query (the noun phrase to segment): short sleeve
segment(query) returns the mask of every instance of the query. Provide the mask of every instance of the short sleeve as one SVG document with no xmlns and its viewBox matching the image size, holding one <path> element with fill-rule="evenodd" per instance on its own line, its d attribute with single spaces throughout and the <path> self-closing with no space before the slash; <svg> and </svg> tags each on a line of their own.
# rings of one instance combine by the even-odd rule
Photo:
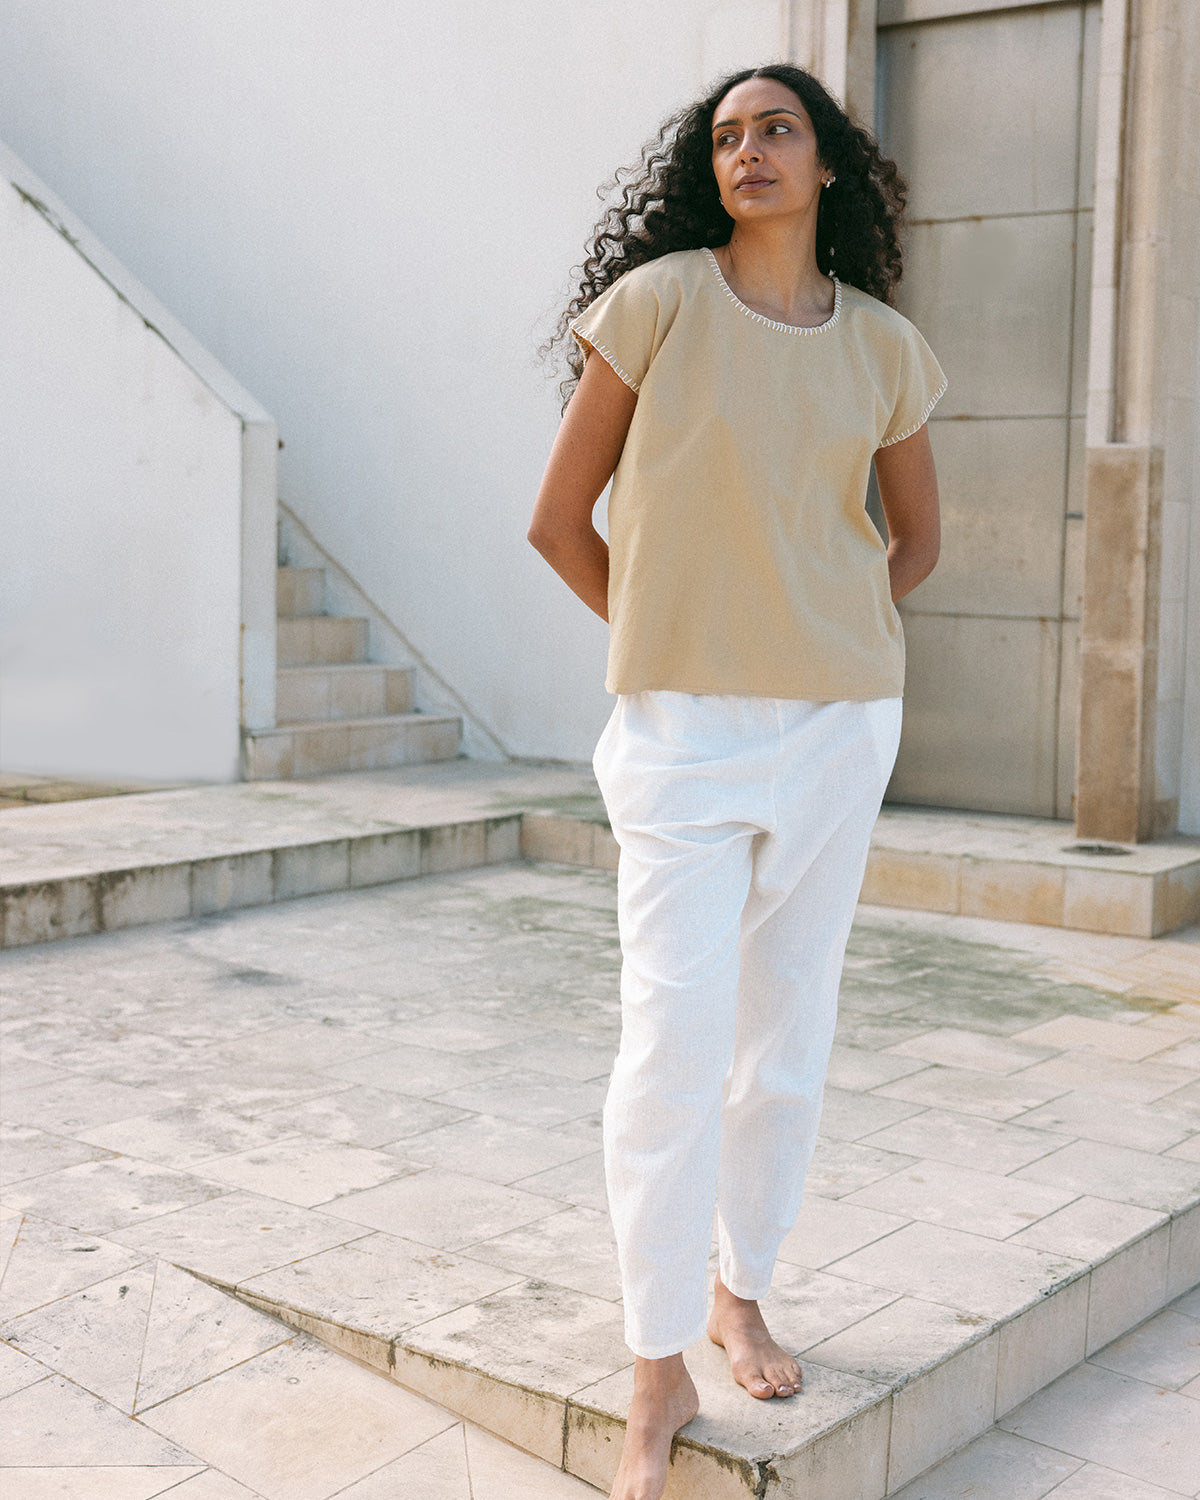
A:
<svg viewBox="0 0 1200 1500">
<path fill-rule="evenodd" d="M 648 368 L 655 348 L 659 322 L 660 305 L 655 286 L 636 269 L 621 277 L 592 302 L 570 325 L 570 330 L 586 354 L 590 348 L 600 354 L 626 384 L 638 392 Z"/>
<path fill-rule="evenodd" d="M 908 324 L 902 344 L 898 390 L 891 417 L 879 447 L 888 446 L 914 434 L 926 421 L 948 386 L 947 379 L 931 349 L 915 326 Z"/>
</svg>

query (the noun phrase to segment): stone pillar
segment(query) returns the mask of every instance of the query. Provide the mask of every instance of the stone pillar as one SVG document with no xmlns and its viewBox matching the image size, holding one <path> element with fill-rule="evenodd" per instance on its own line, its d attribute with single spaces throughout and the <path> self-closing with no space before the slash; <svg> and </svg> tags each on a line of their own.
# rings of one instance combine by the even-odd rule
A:
<svg viewBox="0 0 1200 1500">
<path fill-rule="evenodd" d="M 815 73 L 838 99 L 854 120 L 869 130 L 874 128 L 874 94 L 875 54 L 878 0 L 782 0 L 784 43 L 788 59 Z"/>
<path fill-rule="evenodd" d="M 1197 194 L 1195 129 L 1200 117 L 1196 80 L 1200 29 L 1193 0 L 1103 0 L 1096 168 L 1096 207 L 1087 422 L 1087 480 L 1075 827 L 1078 837 L 1132 842 L 1175 831 L 1178 817 L 1186 703 L 1199 689 L 1185 679 L 1182 627 L 1191 588 L 1180 565 L 1200 516 L 1200 497 L 1188 418 L 1194 407 L 1200 276 L 1200 198 Z"/>
<path fill-rule="evenodd" d="M 1081 696 L 1077 758 L 1076 829 L 1079 837 L 1129 843 L 1151 838 L 1157 833 L 1154 762 L 1163 463 L 1162 449 L 1117 444 L 1088 449 L 1084 598 L 1080 643 Z"/>
</svg>

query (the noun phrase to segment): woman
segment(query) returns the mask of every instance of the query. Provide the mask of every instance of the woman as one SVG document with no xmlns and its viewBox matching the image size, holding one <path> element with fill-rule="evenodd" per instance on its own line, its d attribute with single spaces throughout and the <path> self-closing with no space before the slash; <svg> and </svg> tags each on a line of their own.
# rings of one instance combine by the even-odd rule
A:
<svg viewBox="0 0 1200 1500">
<path fill-rule="evenodd" d="M 759 1310 L 781 1241 L 794 1222 L 815 1140 L 844 952 L 876 817 L 898 746 L 904 646 L 895 604 L 933 569 L 939 546 L 937 485 L 925 422 L 947 382 L 921 334 L 888 303 L 902 270 L 896 232 L 906 194 L 896 169 L 809 73 L 784 64 L 738 73 L 668 123 L 596 233 L 579 292 L 565 316 L 577 376 L 537 499 L 529 539 L 580 598 L 611 625 L 608 687 L 619 699 L 596 751 L 595 768 L 621 850 L 622 1040 L 604 1112 L 605 1162 L 636 1381 L 613 1500 L 659 1500 L 675 1434 L 699 1409 L 682 1351 L 704 1333 L 727 1350 L 734 1379 L 756 1398 L 791 1397 L 801 1386 L 799 1363 L 771 1338 Z M 885 546 L 864 508 L 872 459 L 890 539 Z M 718 1212 L 719 1270 L 708 1320 L 706 1281 L 714 1201 Z M 610 551 L 592 525 L 593 507 L 611 476 Z"/>
</svg>

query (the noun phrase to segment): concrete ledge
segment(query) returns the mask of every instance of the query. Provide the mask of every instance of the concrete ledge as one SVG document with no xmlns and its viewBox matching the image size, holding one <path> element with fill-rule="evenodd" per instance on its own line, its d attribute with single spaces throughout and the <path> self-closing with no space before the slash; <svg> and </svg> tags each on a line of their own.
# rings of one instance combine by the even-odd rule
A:
<svg viewBox="0 0 1200 1500">
<path fill-rule="evenodd" d="M 993 1317 L 962 1310 L 951 1328 L 946 1309 L 916 1302 L 911 1312 L 945 1324 L 930 1343 L 938 1351 L 923 1359 L 915 1323 L 900 1373 L 896 1351 L 876 1327 L 855 1340 L 854 1329 L 802 1351 L 806 1387 L 795 1402 L 753 1403 L 730 1382 L 723 1352 L 703 1340 L 688 1351 L 688 1362 L 701 1393 L 701 1413 L 677 1441 L 665 1500 L 786 1500 L 882 1500 L 975 1437 L 1037 1391 L 1200 1281 L 1200 1198 L 1152 1224 L 1094 1263 L 1043 1255 L 1044 1280 L 1031 1294 Z M 469 1319 L 455 1314 L 389 1336 L 377 1325 L 357 1327 L 336 1304 L 322 1305 L 319 1291 L 303 1303 L 263 1292 L 268 1277 L 218 1283 L 246 1302 L 389 1374 L 399 1383 L 605 1491 L 614 1477 L 632 1385 L 632 1364 L 595 1383 L 574 1386 L 547 1359 L 545 1382 L 538 1381 L 537 1348 L 565 1348 L 575 1334 L 585 1334 L 594 1298 L 537 1280 L 520 1282 L 475 1304 Z M 498 1335 L 523 1325 L 513 1341 Z M 204 1266 L 184 1266 L 203 1278 Z"/>
<path fill-rule="evenodd" d="M 1200 920 L 1200 839 L 1177 837 L 1142 845 L 1098 846 L 1076 841 L 1070 824 L 1053 821 L 890 807 L 883 810 L 874 834 L 861 899 L 868 904 L 1029 923 L 1135 937 L 1156 937 Z M 593 815 L 530 812 L 523 820 L 521 850 L 526 857 L 608 869 L 616 868 L 616 846 L 601 810 Z"/>
<path fill-rule="evenodd" d="M 518 857 L 520 815 L 510 815 L 292 844 L 207 858 L 145 864 L 46 881 L 0 885 L 0 947 L 6 948 L 122 929 L 164 921 L 205 917 L 223 911 L 508 861 Z"/>
</svg>

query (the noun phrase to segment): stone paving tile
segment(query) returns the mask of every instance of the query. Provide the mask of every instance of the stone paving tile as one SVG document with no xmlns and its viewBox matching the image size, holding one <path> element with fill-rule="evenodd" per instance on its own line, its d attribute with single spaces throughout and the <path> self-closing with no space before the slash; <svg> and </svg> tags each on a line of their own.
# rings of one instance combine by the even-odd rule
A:
<svg viewBox="0 0 1200 1500">
<path fill-rule="evenodd" d="M 842 1202 L 999 1239 L 1007 1238 L 1072 1201 L 1072 1191 L 1049 1188 L 939 1161 L 925 1160 L 849 1196 Z"/>
<path fill-rule="evenodd" d="M 406 1331 L 404 1345 L 427 1355 L 487 1369 L 498 1379 L 565 1397 L 632 1363 L 633 1357 L 624 1343 L 622 1311 L 607 1300 L 536 1280 L 526 1281 Z"/>
<path fill-rule="evenodd" d="M 350 1244 L 299 1259 L 276 1270 L 244 1281 L 240 1289 L 252 1295 L 336 1321 L 387 1340 L 414 1324 L 423 1323 L 524 1280 L 520 1274 L 384 1233 L 372 1233 Z"/>
<path fill-rule="evenodd" d="M 154 1283 L 154 1265 L 147 1263 L 0 1325 L 0 1337 L 122 1412 L 133 1413 L 144 1335 Z"/>
<path fill-rule="evenodd" d="M 890 1387 L 907 1380 L 977 1342 L 988 1331 L 989 1321 L 985 1315 L 966 1313 L 959 1308 L 901 1295 L 874 1312 L 805 1350 L 806 1357 L 821 1365 L 841 1370 Z"/>
<path fill-rule="evenodd" d="M 907 1057 L 959 1068 L 973 1069 L 987 1073 L 1009 1075 L 1055 1056 L 1052 1049 L 1027 1046 L 1013 1041 L 955 1027 L 940 1027 L 924 1035 L 896 1045 L 888 1051 L 899 1057 Z"/>
<path fill-rule="evenodd" d="M 828 1085 L 825 1089 L 820 1131 L 824 1139 L 838 1141 L 854 1141 L 872 1132 L 921 1112 L 921 1104 L 909 1104 L 882 1097 L 878 1094 L 862 1094 Z"/>
<path fill-rule="evenodd" d="M 44 1378 L 47 1374 L 47 1368 L 7 1343 L 0 1342 L 0 1400 Z"/>
<path fill-rule="evenodd" d="M 1004 1175 L 1011 1173 L 1071 1144 L 1070 1137 L 1042 1130 L 1032 1130 L 1018 1124 L 997 1122 L 948 1110 L 932 1109 L 873 1134 L 859 1144 L 920 1158 L 931 1158 Z"/>
<path fill-rule="evenodd" d="M 1200 1375 L 1200 1320 L 1168 1308 L 1091 1357 L 1091 1363 L 1105 1369 L 1136 1378 L 1159 1387 L 1178 1390 Z"/>
<path fill-rule="evenodd" d="M 1013 1173 L 1018 1177 L 1099 1197 L 1114 1197 L 1139 1206 L 1174 1212 L 1193 1202 L 1200 1187 L 1200 1172 L 1191 1164 L 1140 1151 L 1088 1141 L 1076 1141 Z"/>
<path fill-rule="evenodd" d="M 155 1113 L 136 1116 L 79 1131 L 77 1138 L 114 1152 L 184 1171 L 210 1160 L 261 1146 L 297 1133 L 278 1125 L 229 1111 L 197 1106 L 178 1106 Z"/>
<path fill-rule="evenodd" d="M 146 1256 L 123 1245 L 53 1223 L 17 1216 L 11 1221 L 17 1231 L 0 1287 L 0 1319 L 13 1318 L 140 1264 Z"/>
<path fill-rule="evenodd" d="M 12 1184 L 83 1162 L 106 1159 L 113 1153 L 68 1138 L 48 1133 L 31 1126 L 4 1124 L 0 1126 L 0 1184 Z"/>
<path fill-rule="evenodd" d="M 1054 1086 L 1029 1082 L 1021 1075 L 1004 1077 L 975 1070 L 932 1065 L 924 1070 L 876 1089 L 873 1097 L 907 1100 L 917 1104 L 947 1108 L 1000 1121 L 1009 1120 L 1046 1102 L 1062 1091 Z"/>
<path fill-rule="evenodd" d="M 903 1154 L 899 1151 L 881 1149 L 875 1145 L 874 1136 L 869 1144 L 819 1140 L 806 1179 L 806 1190 L 826 1198 L 839 1199 L 913 1164 L 917 1157 Z"/>
<path fill-rule="evenodd" d="M 563 1203 L 607 1211 L 607 1198 L 602 1151 L 597 1151 L 569 1161 L 562 1165 L 513 1182 L 511 1186 L 556 1200 Z M 571 1125 L 578 1126 L 579 1122 L 575 1121 Z"/>
<path fill-rule="evenodd" d="M 394 1152 L 412 1163 L 433 1166 L 470 1175 L 507 1185 L 587 1155 L 595 1149 L 592 1131 L 569 1134 L 570 1123 L 554 1133 L 486 1115 L 469 1115 L 459 1121 L 418 1135 L 411 1135 L 393 1145 Z"/>
<path fill-rule="evenodd" d="M 167 1493 L 175 1500 L 184 1493 L 189 1497 L 203 1496 L 203 1500 L 226 1500 L 226 1494 L 213 1490 L 206 1496 L 191 1485 L 210 1471 L 198 1471 L 194 1464 L 185 1466 L 54 1466 L 0 1470 L 21 1500 L 148 1500 Z M 228 1500 L 254 1499 L 249 1491 L 240 1487 L 227 1493 Z"/>
<path fill-rule="evenodd" d="M 893 1500 L 960 1500 L 965 1495 L 974 1500 L 1042 1500 L 1063 1481 L 1082 1467 L 1082 1461 L 993 1428 L 960 1453 L 940 1464 L 934 1472 L 913 1481 L 895 1493 Z"/>
<path fill-rule="evenodd" d="M 530 1278 L 548 1281 L 593 1296 L 619 1302 L 621 1295 L 615 1243 L 608 1213 L 587 1208 L 573 1207 L 464 1248 L 464 1254 L 493 1266 L 503 1267 Z"/>
<path fill-rule="evenodd" d="M 835 1043 L 832 1049 L 827 1076 L 827 1085 L 841 1089 L 863 1092 L 920 1070 L 926 1066 L 926 1062 L 918 1058 L 909 1059 L 896 1055 L 871 1051 L 858 1047 Z"/>
<path fill-rule="evenodd" d="M 385 1152 L 304 1137 L 294 1137 L 207 1163 L 204 1176 L 229 1187 L 242 1189 L 304 1207 L 312 1207 L 364 1189 L 373 1188 L 411 1173 L 415 1169 Z"/>
<path fill-rule="evenodd" d="M 5 1120 L 70 1137 L 80 1129 L 169 1107 L 173 1101 L 165 1095 L 155 1095 L 152 1091 L 109 1082 L 90 1082 L 84 1089 L 76 1077 L 6 1092 L 0 1105 L 0 1114 Z"/>
<path fill-rule="evenodd" d="M 384 1147 L 468 1118 L 465 1111 L 376 1088 L 349 1086 L 331 1094 L 265 1112 L 257 1117 L 260 1124 L 285 1134 L 308 1134 L 368 1148 Z"/>
<path fill-rule="evenodd" d="M 265 1353 L 148 1410 L 141 1419 L 145 1426 L 192 1451 L 202 1448 L 212 1465 L 271 1500 L 325 1500 L 333 1491 L 359 1480 L 455 1422 L 447 1412 L 354 1365 L 304 1335 L 296 1335 L 289 1345 Z"/>
<path fill-rule="evenodd" d="M 6 1432 L 5 1463 L 13 1468 L 49 1466 L 181 1466 L 198 1469 L 191 1453 L 155 1431 L 127 1419 L 121 1412 L 59 1376 L 50 1376 L 0 1401 L 0 1423 Z"/>
<path fill-rule="evenodd" d="M 18 1209 L 82 1231 L 103 1234 L 220 1196 L 226 1189 L 219 1185 L 167 1168 L 125 1157 L 87 1162 L 6 1188 L 6 1202 Z"/>
<path fill-rule="evenodd" d="M 1022 1123 L 1109 1144 L 1158 1153 L 1180 1143 L 1200 1128 L 1200 1111 L 1171 1108 L 1171 1095 L 1151 1105 L 1127 1104 L 1114 1111 L 1112 1100 L 1101 1094 L 1077 1091 L 1060 1095 L 1051 1102 L 1032 1110 L 1022 1118 Z"/>
<path fill-rule="evenodd" d="M 1167 1220 L 1163 1212 L 1084 1195 L 1075 1199 L 1065 1207 L 1012 1236 L 1012 1243 L 1089 1261 L 1101 1261 Z"/>
<path fill-rule="evenodd" d="M 1195 1077 L 1191 1070 L 1164 1066 L 1156 1060 L 1134 1063 L 1090 1053 L 1062 1053 L 1049 1060 L 1026 1069 L 1021 1076 L 1033 1082 L 1060 1086 L 1061 1090 L 1081 1090 L 1133 1103 L 1151 1103 L 1192 1082 Z"/>
<path fill-rule="evenodd" d="M 351 1193 L 322 1205 L 322 1213 L 360 1225 L 409 1238 L 440 1249 L 459 1250 L 472 1243 L 560 1211 L 565 1205 L 540 1195 L 433 1168 L 418 1168 L 409 1175 L 364 1191 Z"/>
<path fill-rule="evenodd" d="M 999 1426 L 1005 1430 L 1138 1479 L 1186 1495 L 1195 1490 L 1195 1480 L 1200 1471 L 1200 1403 L 1086 1362 L 1001 1419 Z"/>
<path fill-rule="evenodd" d="M 530 1125 L 558 1125 L 592 1112 L 603 1105 L 607 1085 L 595 1080 L 582 1082 L 571 1080 L 564 1081 L 532 1070 L 510 1072 L 500 1077 L 439 1092 L 434 1096 L 438 1102 L 500 1116 Z"/>
<path fill-rule="evenodd" d="M 1132 1019 L 1116 1022 L 1075 1015 L 1064 1015 L 1017 1035 L 1014 1040 L 1066 1050 L 1089 1052 L 1095 1051 L 1107 1056 L 1128 1061 L 1141 1061 L 1171 1048 L 1171 1038 Z M 1171 1060 L 1163 1056 L 1155 1059 L 1170 1066 Z"/>
<path fill-rule="evenodd" d="M 888 1237 L 837 1261 L 827 1268 L 833 1274 L 930 1301 L 942 1302 L 976 1314 L 1002 1318 L 1031 1303 L 1087 1268 L 1084 1262 L 917 1221 Z"/>
<path fill-rule="evenodd" d="M 488 1051 L 457 1053 L 416 1046 L 403 1046 L 332 1065 L 322 1071 L 330 1078 L 418 1097 L 431 1097 L 457 1088 L 511 1073 L 511 1064 L 507 1059 L 498 1063 L 492 1059 Z"/>
<path fill-rule="evenodd" d="M 821 1197 L 813 1192 L 806 1192 L 797 1221 L 780 1246 L 779 1259 L 811 1269 L 818 1269 L 902 1227 L 909 1222 L 909 1215 L 895 1215 L 853 1205 L 845 1199 L 834 1200 Z"/>
<path fill-rule="evenodd" d="M 367 1228 L 250 1193 L 236 1192 L 117 1231 L 113 1238 L 146 1256 L 158 1256 L 231 1286 L 315 1252 L 363 1237 Z"/>
</svg>

